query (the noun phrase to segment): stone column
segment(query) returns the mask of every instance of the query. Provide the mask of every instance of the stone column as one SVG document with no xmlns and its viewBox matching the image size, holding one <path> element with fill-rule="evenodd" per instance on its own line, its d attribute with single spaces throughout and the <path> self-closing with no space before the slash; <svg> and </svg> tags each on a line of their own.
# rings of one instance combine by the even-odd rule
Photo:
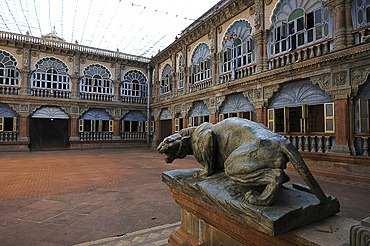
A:
<svg viewBox="0 0 370 246">
<path fill-rule="evenodd" d="M 78 133 L 79 129 L 77 128 L 79 127 L 78 124 L 78 118 L 74 117 L 71 117 L 70 120 L 70 136 L 69 141 L 79 141 L 80 139 Z"/>
<path fill-rule="evenodd" d="M 328 5 L 332 12 L 333 16 L 334 25 L 333 26 L 334 50 L 338 50 L 346 48 L 346 40 L 347 32 L 346 27 L 345 6 L 345 0 L 335 0 L 333 1 L 329 1 Z"/>
<path fill-rule="evenodd" d="M 31 72 L 28 70 L 22 69 L 20 70 L 21 76 L 20 93 L 21 96 L 25 96 L 29 95 L 30 91 L 29 92 L 30 86 L 30 82 Z"/>
<path fill-rule="evenodd" d="M 113 134 L 113 140 L 121 140 L 120 131 L 120 119 L 114 119 Z"/>
<path fill-rule="evenodd" d="M 347 34 L 346 38 L 347 42 L 347 47 L 350 47 L 354 45 L 354 37 L 352 33 L 353 29 L 352 16 L 351 9 L 352 11 L 352 4 L 353 0 L 345 0 L 345 10 L 346 26 Z"/>
<path fill-rule="evenodd" d="M 78 99 L 79 97 L 79 76 L 77 75 L 72 75 L 71 78 L 72 82 L 71 95 L 71 99 Z"/>
<path fill-rule="evenodd" d="M 338 99 L 334 101 L 334 106 L 335 128 L 335 144 L 331 149 L 331 153 L 336 154 L 346 155 L 350 155 L 351 154 L 349 146 L 349 129 L 350 131 L 349 122 L 350 124 L 349 115 L 349 102 L 348 98 L 344 98 L 342 99 Z"/>
<path fill-rule="evenodd" d="M 256 122 L 258 123 L 265 124 L 263 125 L 267 126 L 267 108 L 265 107 L 259 107 L 261 108 L 256 108 L 256 113 L 257 117 Z"/>
<path fill-rule="evenodd" d="M 186 128 L 188 128 L 189 121 L 189 117 L 187 116 L 185 117 L 183 117 L 183 129 Z"/>
<path fill-rule="evenodd" d="M 18 141 L 27 142 L 29 142 L 30 141 L 29 136 L 29 118 L 28 116 L 20 115 L 20 128 Z"/>
<path fill-rule="evenodd" d="M 114 87 L 114 94 L 113 101 L 118 102 L 120 101 L 120 90 L 119 92 L 120 86 L 120 82 L 119 80 L 115 80 L 113 81 Z"/>
</svg>

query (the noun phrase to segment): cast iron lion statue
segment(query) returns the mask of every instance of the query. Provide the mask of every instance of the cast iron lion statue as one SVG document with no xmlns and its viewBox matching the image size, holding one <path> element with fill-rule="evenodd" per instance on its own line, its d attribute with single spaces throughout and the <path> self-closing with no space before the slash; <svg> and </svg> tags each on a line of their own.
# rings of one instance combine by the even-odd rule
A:
<svg viewBox="0 0 370 246">
<path fill-rule="evenodd" d="M 167 137 L 161 142 L 157 148 L 160 153 L 166 155 L 165 161 L 170 164 L 177 158 L 183 158 L 187 155 L 194 155 L 196 159 L 205 169 L 198 171 L 193 174 L 194 177 L 206 177 L 211 175 L 215 172 L 223 170 L 232 179 L 250 186 L 266 186 L 261 194 L 255 191 L 250 191 L 245 194 L 244 198 L 249 204 L 258 205 L 270 205 L 274 202 L 283 183 L 289 181 L 289 177 L 285 173 L 286 164 L 289 160 L 300 175 L 321 202 L 326 202 L 327 198 L 319 185 L 312 175 L 299 153 L 290 142 L 282 136 L 271 131 L 263 125 L 249 120 L 238 118 L 229 118 L 216 124 L 204 123 L 198 127 L 192 127 L 181 130 L 180 132 Z"/>
</svg>

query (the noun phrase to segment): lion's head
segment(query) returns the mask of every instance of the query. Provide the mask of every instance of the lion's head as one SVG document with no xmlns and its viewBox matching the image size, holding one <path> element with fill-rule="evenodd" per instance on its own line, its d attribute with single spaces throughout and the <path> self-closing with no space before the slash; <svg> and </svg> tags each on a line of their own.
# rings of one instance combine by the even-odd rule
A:
<svg viewBox="0 0 370 246">
<path fill-rule="evenodd" d="M 166 163 L 171 163 L 177 158 L 181 158 L 179 159 L 186 157 L 186 155 L 191 154 L 192 154 L 190 143 L 190 136 L 183 136 L 178 133 L 173 134 L 167 137 L 158 145 L 157 149 L 159 153 L 164 154 L 166 155 L 165 159 Z"/>
</svg>

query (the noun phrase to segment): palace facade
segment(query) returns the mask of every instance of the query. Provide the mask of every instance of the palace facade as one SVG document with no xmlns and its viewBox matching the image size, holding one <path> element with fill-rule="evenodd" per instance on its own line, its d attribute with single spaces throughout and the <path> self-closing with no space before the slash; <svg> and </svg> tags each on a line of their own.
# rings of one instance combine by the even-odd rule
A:
<svg viewBox="0 0 370 246">
<path fill-rule="evenodd" d="M 145 146 L 146 138 L 150 134 L 152 147 L 156 146 L 166 136 L 189 126 L 197 126 L 204 122 L 216 123 L 230 117 L 246 118 L 263 124 L 288 138 L 301 153 L 309 165 L 330 172 L 331 168 L 348 170 L 360 176 L 369 176 L 370 106 L 370 2 L 365 0 L 222 0 L 185 29 L 173 43 L 150 59 L 66 42 L 54 32 L 41 38 L 4 32 L 0 32 L 0 143 L 1 151 L 59 148 L 75 149 L 92 148 L 107 148 L 127 146 Z M 148 128 L 148 95 L 150 99 L 150 122 Z"/>
<path fill-rule="evenodd" d="M 146 138 L 145 126 L 147 121 L 148 65 L 149 59 L 141 57 L 83 46 L 76 44 L 66 43 L 55 31 L 41 38 L 4 32 L 0 32 L 0 151 L 36 150 L 61 148 L 72 149 L 95 148 L 109 148 L 123 146 L 133 146 L 142 145 Z"/>
<path fill-rule="evenodd" d="M 153 87 L 151 109 L 156 124 L 154 146 L 167 135 L 189 126 L 196 126 L 206 121 L 216 123 L 230 117 L 246 118 L 263 124 L 288 138 L 301 153 L 308 164 L 319 172 L 345 169 L 358 175 L 369 176 L 370 160 L 369 156 L 370 46 L 370 2 L 363 0 L 258 0 L 254 1 L 236 0 L 223 0 L 213 7 L 191 25 L 181 32 L 181 36 L 165 49 L 151 59 L 150 64 L 153 69 Z"/>
</svg>

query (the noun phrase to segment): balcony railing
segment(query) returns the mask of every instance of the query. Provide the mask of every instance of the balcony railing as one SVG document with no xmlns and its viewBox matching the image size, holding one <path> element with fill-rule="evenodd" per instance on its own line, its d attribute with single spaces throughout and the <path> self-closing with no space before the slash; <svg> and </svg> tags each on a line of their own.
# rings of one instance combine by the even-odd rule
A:
<svg viewBox="0 0 370 246">
<path fill-rule="evenodd" d="M 31 96 L 44 97 L 62 98 L 66 98 L 69 99 L 71 94 L 71 92 L 67 91 L 56 91 L 54 90 L 53 92 L 48 89 L 31 89 Z"/>
<path fill-rule="evenodd" d="M 194 92 L 208 88 L 212 86 L 212 79 L 210 79 L 197 83 L 194 84 L 189 86 L 189 91 L 190 93 Z"/>
<path fill-rule="evenodd" d="M 29 43 L 46 45 L 48 46 L 66 49 L 82 52 L 101 55 L 111 57 L 119 58 L 129 60 L 137 61 L 145 63 L 149 63 L 150 59 L 148 58 L 132 55 L 122 53 L 113 51 L 90 47 L 70 43 L 54 41 L 45 40 L 41 38 L 31 36 L 12 33 L 0 31 L 0 38 L 5 39 L 19 41 Z"/>
<path fill-rule="evenodd" d="M 113 133 L 107 132 L 82 132 L 84 133 L 80 133 L 80 140 L 85 141 L 97 141 L 112 140 L 113 136 Z"/>
<path fill-rule="evenodd" d="M 122 132 L 121 135 L 121 139 L 124 140 L 145 140 L 147 137 L 147 133 L 145 132 Z"/>
<path fill-rule="evenodd" d="M 332 41 L 330 40 L 326 40 L 326 41 L 309 46 L 301 49 L 295 50 L 285 54 L 272 58 L 268 60 L 268 66 L 270 70 L 273 69 L 286 66 L 287 65 L 289 65 L 302 61 L 327 54 L 332 50 Z"/>
<path fill-rule="evenodd" d="M 304 134 L 306 135 L 297 134 L 291 135 L 293 134 L 281 134 L 284 136 L 292 143 L 294 147 L 298 149 L 298 151 L 310 152 L 315 153 L 330 153 L 331 148 L 334 144 L 335 137 L 333 135 L 311 134 Z"/>
<path fill-rule="evenodd" d="M 363 156 L 369 156 L 369 149 L 370 139 L 370 135 L 363 135 L 357 134 L 359 135 L 355 135 L 355 147 L 358 155 Z"/>
<path fill-rule="evenodd" d="M 19 95 L 20 93 L 20 89 L 19 87 L 7 86 L 2 86 L 4 85 L 0 86 L 0 94 L 9 95 Z"/>
<path fill-rule="evenodd" d="M 140 104 L 146 104 L 147 102 L 147 98 L 135 97 L 131 97 L 121 96 L 121 102 L 125 103 Z"/>
<path fill-rule="evenodd" d="M 17 141 L 18 139 L 18 132 L 1 132 L 0 135 L 0 142 L 10 142 Z"/>
<path fill-rule="evenodd" d="M 88 93 L 80 93 L 80 99 L 84 100 L 99 101 L 104 101 L 109 102 L 113 101 L 113 95 L 96 94 Z"/>
</svg>

